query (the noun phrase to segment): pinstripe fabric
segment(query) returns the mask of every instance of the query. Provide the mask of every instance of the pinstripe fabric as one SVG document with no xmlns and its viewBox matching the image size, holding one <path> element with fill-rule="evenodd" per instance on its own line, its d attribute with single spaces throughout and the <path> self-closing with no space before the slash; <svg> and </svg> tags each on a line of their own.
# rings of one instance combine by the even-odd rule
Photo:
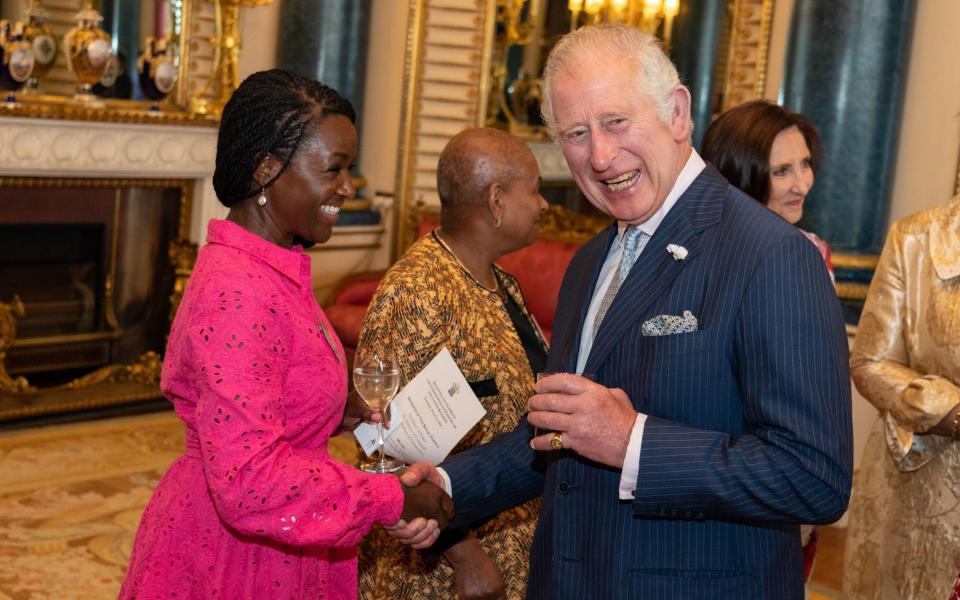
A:
<svg viewBox="0 0 960 600">
<path fill-rule="evenodd" d="M 451 478 L 459 522 L 477 519 L 541 491 L 544 499 L 531 559 L 530 598 L 731 598 L 802 599 L 799 523 L 828 523 L 840 517 L 848 502 L 852 467 L 850 399 L 846 338 L 837 298 L 816 248 L 795 228 L 727 184 L 709 165 L 665 218 L 622 286 L 599 330 L 585 368 L 606 386 L 623 388 L 647 418 L 640 458 L 638 485 L 633 502 L 618 501 L 619 472 L 566 453 L 538 458 L 528 449 L 526 423 L 483 448 L 458 455 L 445 466 Z M 614 234 L 612 228 L 592 239 L 572 260 L 560 292 L 548 371 L 573 370 L 582 322 L 601 263 Z M 698 332 L 660 337 L 641 336 L 641 323 L 659 314 L 679 314 L 691 310 L 701 324 Z M 673 242 L 689 249 L 683 262 L 658 250 Z"/>
</svg>

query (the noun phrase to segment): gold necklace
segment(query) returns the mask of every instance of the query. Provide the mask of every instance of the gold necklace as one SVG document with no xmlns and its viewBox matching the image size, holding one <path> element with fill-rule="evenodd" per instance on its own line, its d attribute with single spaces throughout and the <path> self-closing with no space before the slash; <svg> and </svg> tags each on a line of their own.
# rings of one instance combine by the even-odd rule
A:
<svg viewBox="0 0 960 600">
<path fill-rule="evenodd" d="M 466 267 L 448 244 L 438 235 L 438 228 L 431 231 L 432 236 L 453 258 L 456 262 L 471 279 L 476 285 L 491 293 L 497 294 L 500 288 L 499 281 L 492 266 L 491 271 L 496 285 L 492 288 L 485 285 Z"/>
</svg>

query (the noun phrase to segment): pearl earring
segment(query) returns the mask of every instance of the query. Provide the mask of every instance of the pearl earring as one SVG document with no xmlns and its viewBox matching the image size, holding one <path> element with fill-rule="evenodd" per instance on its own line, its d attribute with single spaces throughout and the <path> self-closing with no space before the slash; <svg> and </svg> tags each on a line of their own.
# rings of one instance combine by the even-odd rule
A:
<svg viewBox="0 0 960 600">
<path fill-rule="evenodd" d="M 495 222 L 495 228 L 499 229 L 501 226 L 501 217 L 497 216 Z"/>
<path fill-rule="evenodd" d="M 257 201 L 257 203 L 260 207 L 264 207 L 267 203 L 267 198 L 265 194 L 265 191 L 262 189 L 259 197 Z"/>
</svg>

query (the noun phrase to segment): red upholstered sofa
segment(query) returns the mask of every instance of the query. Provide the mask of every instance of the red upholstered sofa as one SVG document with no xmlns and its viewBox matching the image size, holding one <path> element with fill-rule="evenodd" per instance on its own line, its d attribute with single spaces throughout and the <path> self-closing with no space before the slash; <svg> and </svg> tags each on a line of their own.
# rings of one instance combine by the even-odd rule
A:
<svg viewBox="0 0 960 600">
<path fill-rule="evenodd" d="M 559 290 L 566 267 L 579 246 L 609 222 L 604 219 L 579 215 L 554 206 L 542 221 L 540 237 L 532 245 L 502 257 L 498 264 L 518 279 L 528 307 L 549 340 Z M 368 305 L 384 272 L 380 271 L 351 275 L 340 283 L 325 311 L 351 360 L 357 344 L 362 323 Z M 436 226 L 437 220 L 429 217 L 422 219 L 417 234 L 424 235 Z"/>
</svg>

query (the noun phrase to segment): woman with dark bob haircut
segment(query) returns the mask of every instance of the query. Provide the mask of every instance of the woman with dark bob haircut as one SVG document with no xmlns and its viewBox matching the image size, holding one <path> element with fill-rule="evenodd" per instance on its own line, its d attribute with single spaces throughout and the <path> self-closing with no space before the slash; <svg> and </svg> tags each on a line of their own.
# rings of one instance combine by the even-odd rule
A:
<svg viewBox="0 0 960 600">
<path fill-rule="evenodd" d="M 365 419 L 380 419 L 357 402 L 347 405 L 347 382 L 343 349 L 312 294 L 310 260 L 302 246 L 328 241 L 343 202 L 356 194 L 350 171 L 357 149 L 354 108 L 333 89 L 285 70 L 254 73 L 241 84 L 224 108 L 218 139 L 214 187 L 220 201 L 230 209 L 226 220 L 213 220 L 170 332 L 160 387 L 186 425 L 185 451 L 166 472 L 143 513 L 120 598 L 355 598 L 357 593 L 357 543 L 376 524 L 391 526 L 420 514 L 432 514 L 444 525 L 444 493 L 436 486 L 403 487 L 396 476 L 366 474 L 329 457 L 326 444 L 332 435 Z"/>
<path fill-rule="evenodd" d="M 815 172 L 819 164 L 820 144 L 819 136 L 813 124 L 804 116 L 763 100 L 743 103 L 721 114 L 709 126 L 704 136 L 701 153 L 704 159 L 712 163 L 729 182 L 760 202 L 792 224 L 798 223 L 802 217 L 804 201 L 813 184 Z M 802 231 L 820 251 L 830 272 L 833 277 L 829 246 L 814 233 Z"/>
</svg>

